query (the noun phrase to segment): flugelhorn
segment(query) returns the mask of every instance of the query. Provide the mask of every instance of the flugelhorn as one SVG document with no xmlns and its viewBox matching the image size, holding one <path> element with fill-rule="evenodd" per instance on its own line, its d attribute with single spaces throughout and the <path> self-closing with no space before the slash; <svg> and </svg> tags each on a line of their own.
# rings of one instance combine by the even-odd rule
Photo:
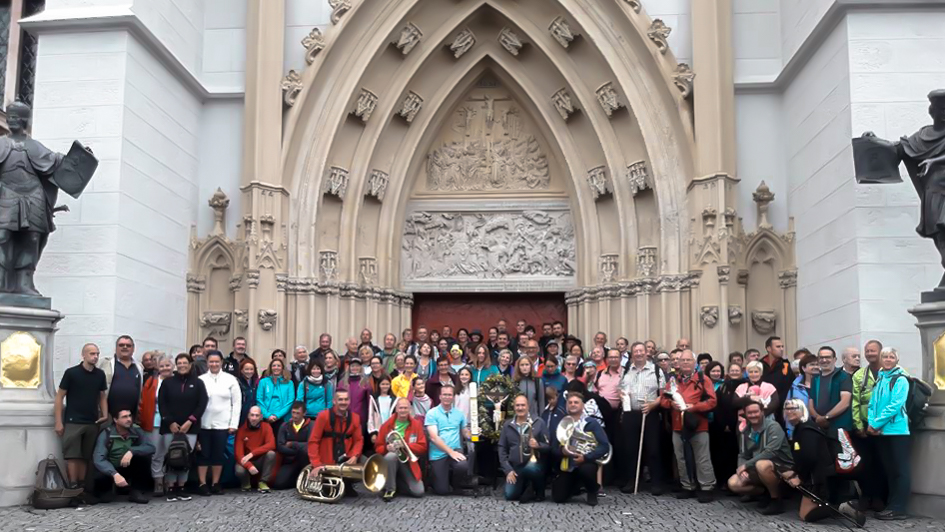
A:
<svg viewBox="0 0 945 532">
<path fill-rule="evenodd" d="M 403 436 L 395 430 L 391 430 L 386 437 L 385 443 L 389 450 L 393 450 L 397 453 L 399 461 L 403 463 L 409 462 L 418 462 L 418 457 L 410 450 L 409 446 Z"/>
<path fill-rule="evenodd" d="M 378 493 L 384 488 L 389 471 L 382 455 L 376 453 L 364 464 L 350 465 L 344 464 L 323 466 L 317 475 L 310 476 L 314 466 L 308 465 L 302 470 L 297 480 L 296 488 L 300 497 L 306 500 L 328 503 L 335 503 L 343 497 L 345 490 L 344 478 L 359 480 L 363 483 L 364 487 L 373 493 Z"/>
</svg>

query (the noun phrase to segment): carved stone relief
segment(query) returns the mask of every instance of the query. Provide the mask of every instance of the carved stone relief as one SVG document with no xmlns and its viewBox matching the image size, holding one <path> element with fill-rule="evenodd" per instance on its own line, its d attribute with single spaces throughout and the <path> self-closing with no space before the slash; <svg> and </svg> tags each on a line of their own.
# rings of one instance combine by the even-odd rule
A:
<svg viewBox="0 0 945 532">
<path fill-rule="evenodd" d="M 236 325 L 239 330 L 244 330 L 248 328 L 249 322 L 249 313 L 248 309 L 235 309 L 234 313 Z"/>
<path fill-rule="evenodd" d="M 650 178 L 646 172 L 646 161 L 638 161 L 626 167 L 627 169 L 627 180 L 630 184 L 630 191 L 635 197 L 637 193 L 650 188 Z"/>
<path fill-rule="evenodd" d="M 290 70 L 283 80 L 281 86 L 285 104 L 291 107 L 296 103 L 298 95 L 299 95 L 303 87 L 301 76 L 294 70 Z"/>
<path fill-rule="evenodd" d="M 600 257 L 599 267 L 600 269 L 600 282 L 605 283 L 612 283 L 616 281 L 618 276 L 619 264 L 618 262 L 619 256 L 618 254 L 605 254 Z"/>
<path fill-rule="evenodd" d="M 701 309 L 700 316 L 702 323 L 708 328 L 714 328 L 718 321 L 719 317 L 719 310 L 718 306 L 703 306 Z"/>
<path fill-rule="evenodd" d="M 208 335 L 226 336 L 230 330 L 232 316 L 231 312 L 223 311 L 207 311 L 202 314 L 200 321 L 201 327 L 208 330 Z"/>
<path fill-rule="evenodd" d="M 459 33 L 458 33 L 449 47 L 455 58 L 458 59 L 472 48 L 476 42 L 476 38 L 474 33 L 468 28 L 466 28 Z"/>
<path fill-rule="evenodd" d="M 779 280 L 779 284 L 782 289 L 787 289 L 796 286 L 797 282 L 797 270 L 787 270 L 779 272 L 778 276 Z"/>
<path fill-rule="evenodd" d="M 654 42 L 660 54 L 665 54 L 668 49 L 668 38 L 672 30 L 660 19 L 654 19 L 647 33 L 648 37 Z"/>
<path fill-rule="evenodd" d="M 347 169 L 336 166 L 331 166 L 329 169 L 325 179 L 324 193 L 335 195 L 343 200 L 347 189 L 349 177 L 349 173 Z"/>
<path fill-rule="evenodd" d="M 404 28 L 402 29 L 398 40 L 393 43 L 396 48 L 400 49 L 403 55 L 409 54 L 412 50 L 421 40 L 423 33 L 414 23 L 408 22 Z"/>
<path fill-rule="evenodd" d="M 229 289 L 234 292 L 238 291 L 240 289 L 242 282 L 242 276 L 238 274 L 234 274 L 229 281 Z"/>
<path fill-rule="evenodd" d="M 353 114 L 361 118 L 363 122 L 367 122 L 370 118 L 374 110 L 375 110 L 378 98 L 376 94 L 366 88 L 362 88 L 357 101 L 356 108 Z"/>
<path fill-rule="evenodd" d="M 520 51 L 523 46 L 523 43 L 517 34 L 509 27 L 505 27 L 500 32 L 498 36 L 498 41 L 502 47 L 506 49 L 511 54 L 514 56 L 518 56 Z"/>
<path fill-rule="evenodd" d="M 657 246 L 641 246 L 638 251 L 637 260 L 637 275 L 644 277 L 651 277 L 657 274 Z"/>
<path fill-rule="evenodd" d="M 689 65 L 685 63 L 679 63 L 674 71 L 673 78 L 675 84 L 682 94 L 682 98 L 688 98 L 692 93 L 694 82 L 695 74 L 691 69 Z"/>
<path fill-rule="evenodd" d="M 500 279 L 529 277 L 562 278 L 574 276 L 576 270 L 575 235 L 569 211 L 551 212 L 536 211 L 472 213 L 458 212 L 415 212 L 407 217 L 403 239 L 402 272 L 405 280 L 440 279 Z"/>
<path fill-rule="evenodd" d="M 562 88 L 554 93 L 551 98 L 556 109 L 564 120 L 568 121 L 569 118 L 575 111 L 570 93 L 568 92 L 567 88 Z"/>
<path fill-rule="evenodd" d="M 368 195 L 376 197 L 379 201 L 383 201 L 389 181 L 389 174 L 380 170 L 374 169 L 369 178 L 369 186 Z"/>
<path fill-rule="evenodd" d="M 326 45 L 324 38 L 319 28 L 315 27 L 301 42 L 306 51 L 305 56 L 306 63 L 309 65 L 313 64 L 316 56 Z"/>
<path fill-rule="evenodd" d="M 423 98 L 414 92 L 413 91 L 409 91 L 404 100 L 398 114 L 405 119 L 408 123 L 412 123 L 412 122 L 421 108 L 423 103 Z"/>
<path fill-rule="evenodd" d="M 607 177 L 606 168 L 605 166 L 599 166 L 588 170 L 587 181 L 592 193 L 592 197 L 596 200 L 601 196 L 605 195 L 612 192 L 612 187 Z"/>
<path fill-rule="evenodd" d="M 269 331 L 273 329 L 277 320 L 277 311 L 273 309 L 260 309 L 258 312 L 258 323 L 263 331 Z"/>
<path fill-rule="evenodd" d="M 729 283 L 731 269 L 730 266 L 717 266 L 717 272 L 718 278 L 720 283 L 725 284 Z"/>
<path fill-rule="evenodd" d="M 202 276 L 188 275 L 186 279 L 186 284 L 188 292 L 199 293 L 205 291 L 206 287 L 206 279 Z"/>
<path fill-rule="evenodd" d="M 614 87 L 613 82 L 607 82 L 599 87 L 596 92 L 598 100 L 605 113 L 608 117 L 612 116 L 614 112 L 625 106 L 619 100 L 619 98 Z"/>
<path fill-rule="evenodd" d="M 757 310 L 751 312 L 752 326 L 756 332 L 762 335 L 767 335 L 771 334 L 775 331 L 777 318 L 777 314 L 775 310 L 765 309 Z"/>
<path fill-rule="evenodd" d="M 743 312 L 740 306 L 734 305 L 728 307 L 728 312 L 729 324 L 732 326 L 736 326 L 740 324 L 743 318 Z"/>
<path fill-rule="evenodd" d="M 246 272 L 247 284 L 248 288 L 253 289 L 259 288 L 260 280 L 260 272 L 257 270 L 250 270 Z"/>
<path fill-rule="evenodd" d="M 322 250 L 319 255 L 319 271 L 323 282 L 331 282 L 337 280 L 337 267 L 338 255 L 337 251 L 329 250 Z"/>
<path fill-rule="evenodd" d="M 568 22 L 563 16 L 559 16 L 552 21 L 549 27 L 549 31 L 556 41 L 563 47 L 567 49 L 578 35 L 572 31 Z"/>
<path fill-rule="evenodd" d="M 359 278 L 361 283 L 365 285 L 373 285 L 377 284 L 378 277 L 377 264 L 376 258 L 372 257 L 361 257 L 359 260 Z"/>
<path fill-rule="evenodd" d="M 341 17 L 351 9 L 352 5 L 351 0 L 327 0 L 332 10 L 330 20 L 333 25 L 337 25 L 339 22 Z"/>
</svg>

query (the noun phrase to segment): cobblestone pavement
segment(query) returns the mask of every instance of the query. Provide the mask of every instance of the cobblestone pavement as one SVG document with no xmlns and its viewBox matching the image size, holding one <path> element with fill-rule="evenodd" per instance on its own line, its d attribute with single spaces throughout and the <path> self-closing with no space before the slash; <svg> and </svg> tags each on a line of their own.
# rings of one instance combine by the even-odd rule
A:
<svg viewBox="0 0 945 532">
<path fill-rule="evenodd" d="M 0 509 L 0 530 L 48 532 L 121 530 L 125 532 L 230 531 L 256 532 L 341 530 L 346 531 L 427 531 L 478 530 L 528 532 L 568 531 L 573 532 L 630 530 L 698 532 L 711 531 L 767 532 L 813 530 L 834 531 L 847 530 L 839 521 L 830 521 L 816 525 L 804 525 L 794 514 L 768 518 L 728 497 L 709 504 L 646 495 L 628 496 L 610 490 L 596 508 L 585 506 L 582 496 L 565 505 L 546 502 L 523 505 L 502 501 L 500 492 L 484 497 L 426 497 L 420 500 L 400 498 L 386 504 L 376 498 L 363 495 L 332 505 L 300 500 L 294 491 L 265 494 L 230 494 L 205 498 L 197 496 L 191 501 L 169 503 L 157 498 L 145 506 L 120 502 L 79 509 L 40 511 L 24 507 Z M 870 520 L 865 528 L 870 531 L 945 531 L 945 522 L 915 518 L 893 523 Z"/>
</svg>

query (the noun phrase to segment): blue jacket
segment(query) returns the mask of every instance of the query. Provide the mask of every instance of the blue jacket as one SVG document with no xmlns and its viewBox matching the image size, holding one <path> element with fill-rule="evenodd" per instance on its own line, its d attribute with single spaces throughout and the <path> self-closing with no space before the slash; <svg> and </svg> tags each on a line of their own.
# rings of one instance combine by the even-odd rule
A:
<svg viewBox="0 0 945 532">
<path fill-rule="evenodd" d="M 473 377 L 473 381 L 480 385 L 486 381 L 490 376 L 498 374 L 497 367 L 491 364 L 483 368 L 479 369 L 472 366 L 469 366 Z"/>
<path fill-rule="evenodd" d="M 331 407 L 333 392 L 325 382 L 321 384 L 316 384 L 305 378 L 300 383 L 297 390 L 296 395 L 298 399 L 306 404 L 306 417 L 315 418 L 321 412 Z"/>
<path fill-rule="evenodd" d="M 568 382 L 567 378 L 558 371 L 553 374 L 545 373 L 542 376 L 543 387 L 551 386 L 557 389 L 559 397 L 563 397 L 564 392 Z"/>
<path fill-rule="evenodd" d="M 808 406 L 809 400 L 809 390 L 802 384 L 805 378 L 804 375 L 798 375 L 792 384 L 791 388 L 788 392 L 785 401 L 792 399 L 800 400 L 805 406 Z M 790 422 L 785 419 L 785 425 L 788 438 L 792 438 L 794 427 Z"/>
<path fill-rule="evenodd" d="M 885 436 L 910 435 L 906 410 L 906 400 L 908 395 L 909 383 L 902 369 L 898 366 L 889 370 L 881 370 L 870 400 L 868 412 L 868 426 L 879 431 Z M 895 377 L 895 383 L 891 388 L 891 383 Z"/>
<path fill-rule="evenodd" d="M 272 377 L 263 377 L 258 384 L 257 393 L 257 404 L 261 409 L 264 421 L 271 416 L 276 416 L 278 420 L 286 421 L 290 419 L 291 415 L 291 406 L 295 399 L 295 392 L 292 380 L 286 381 L 281 375 L 278 379 L 278 384 L 274 383 Z"/>
</svg>

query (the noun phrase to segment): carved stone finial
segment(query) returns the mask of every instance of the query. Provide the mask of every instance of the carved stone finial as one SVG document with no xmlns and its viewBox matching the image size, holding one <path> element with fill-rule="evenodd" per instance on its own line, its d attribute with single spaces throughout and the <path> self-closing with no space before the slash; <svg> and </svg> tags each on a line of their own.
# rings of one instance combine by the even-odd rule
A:
<svg viewBox="0 0 945 532">
<path fill-rule="evenodd" d="M 752 193 L 753 201 L 758 205 L 759 228 L 770 229 L 772 226 L 768 219 L 768 213 L 769 205 L 775 200 L 775 195 L 766 184 L 763 180 L 756 190 Z"/>
<path fill-rule="evenodd" d="M 718 321 L 719 317 L 719 310 L 718 306 L 703 306 L 701 309 L 700 315 L 702 323 L 708 328 L 714 328 Z"/>
<path fill-rule="evenodd" d="M 258 323 L 263 331 L 269 331 L 273 329 L 277 320 L 277 311 L 273 309 L 260 309 L 258 312 Z"/>
<path fill-rule="evenodd" d="M 400 110 L 398 114 L 405 119 L 408 123 L 412 123 L 412 122 L 421 108 L 423 103 L 423 98 L 414 92 L 413 91 L 409 91 L 403 102 Z"/>
<path fill-rule="evenodd" d="M 364 285 L 371 286 L 376 284 L 378 279 L 377 262 L 376 258 L 372 257 L 361 257 L 359 260 L 359 276 L 360 282 Z"/>
<path fill-rule="evenodd" d="M 607 177 L 605 166 L 599 166 L 588 170 L 587 178 L 588 184 L 591 190 L 593 199 L 597 200 L 601 196 L 605 195 L 612 192 L 612 187 Z"/>
<path fill-rule="evenodd" d="M 311 31 L 301 42 L 306 51 L 305 56 L 306 63 L 309 65 L 313 64 L 315 57 L 320 51 L 324 49 L 326 43 L 322 34 L 319 28 L 315 27 Z"/>
<path fill-rule="evenodd" d="M 603 254 L 600 258 L 600 279 L 602 283 L 612 283 L 616 281 L 618 275 L 619 263 L 618 265 L 619 255 L 617 254 Z"/>
<path fill-rule="evenodd" d="M 351 0 L 327 0 L 332 9 L 332 13 L 330 18 L 332 25 L 337 25 L 339 22 L 342 16 L 350 10 L 352 6 Z"/>
<path fill-rule="evenodd" d="M 367 122 L 370 118 L 376 107 L 378 99 L 377 94 L 366 88 L 362 88 L 358 98 L 356 108 L 353 114 L 361 118 L 363 122 Z"/>
<path fill-rule="evenodd" d="M 337 251 L 331 250 L 322 250 L 319 254 L 319 271 L 323 282 L 332 282 L 336 280 L 337 274 L 337 263 L 338 255 Z"/>
<path fill-rule="evenodd" d="M 578 35 L 572 31 L 568 22 L 563 16 L 559 16 L 551 22 L 549 29 L 550 33 L 561 46 L 567 49 Z"/>
<path fill-rule="evenodd" d="M 682 94 L 683 99 L 688 98 L 692 93 L 694 82 L 695 74 L 691 69 L 687 63 L 679 63 L 674 71 L 673 78 L 675 84 Z"/>
<path fill-rule="evenodd" d="M 368 195 L 376 197 L 379 201 L 383 201 L 389 181 L 389 174 L 380 170 L 374 169 L 369 178 L 369 188 Z"/>
<path fill-rule="evenodd" d="M 647 32 L 648 37 L 654 42 L 660 54 L 665 54 L 668 49 L 668 42 L 667 40 L 672 30 L 672 29 L 665 24 L 662 19 L 654 19 L 652 22 L 650 27 Z"/>
<path fill-rule="evenodd" d="M 408 22 L 404 28 L 402 29 L 398 40 L 393 42 L 396 48 L 400 49 L 403 55 L 409 54 L 412 50 L 421 40 L 423 33 L 414 23 Z"/>
<path fill-rule="evenodd" d="M 640 13 L 642 5 L 640 0 L 624 0 L 624 2 L 628 4 L 635 13 Z"/>
<path fill-rule="evenodd" d="M 638 192 L 650 188 L 646 165 L 645 161 L 640 160 L 627 166 L 627 179 L 629 183 L 631 192 L 635 197 Z"/>
<path fill-rule="evenodd" d="M 517 34 L 509 27 L 505 27 L 500 32 L 498 36 L 498 41 L 502 47 L 506 49 L 511 54 L 514 56 L 518 56 L 520 51 L 523 46 L 523 43 Z"/>
<path fill-rule="evenodd" d="M 623 107 L 624 107 L 624 104 L 620 102 L 616 91 L 613 82 L 607 82 L 599 87 L 596 91 L 597 98 L 602 108 L 607 116 L 611 117 L 613 113 Z"/>
<path fill-rule="evenodd" d="M 290 70 L 283 80 L 281 86 L 283 92 L 285 104 L 291 107 L 296 103 L 297 98 L 303 87 L 301 76 L 294 70 Z"/>
<path fill-rule="evenodd" d="M 449 47 L 455 58 L 458 59 L 472 48 L 476 42 L 476 38 L 474 33 L 468 28 L 466 28 L 459 33 L 458 33 Z"/>
<path fill-rule="evenodd" d="M 638 251 L 637 260 L 637 275 L 644 277 L 652 277 L 656 275 L 657 271 L 657 246 L 641 246 Z"/>
<path fill-rule="evenodd" d="M 214 224 L 211 235 L 215 236 L 224 235 L 225 233 L 224 220 L 225 212 L 229 205 L 230 201 L 221 188 L 218 188 L 210 199 L 208 203 L 214 212 Z"/>
<path fill-rule="evenodd" d="M 553 94 L 551 98 L 556 109 L 565 121 L 567 122 L 571 114 L 575 112 L 571 97 L 567 89 L 568 88 L 562 88 Z"/>
</svg>

